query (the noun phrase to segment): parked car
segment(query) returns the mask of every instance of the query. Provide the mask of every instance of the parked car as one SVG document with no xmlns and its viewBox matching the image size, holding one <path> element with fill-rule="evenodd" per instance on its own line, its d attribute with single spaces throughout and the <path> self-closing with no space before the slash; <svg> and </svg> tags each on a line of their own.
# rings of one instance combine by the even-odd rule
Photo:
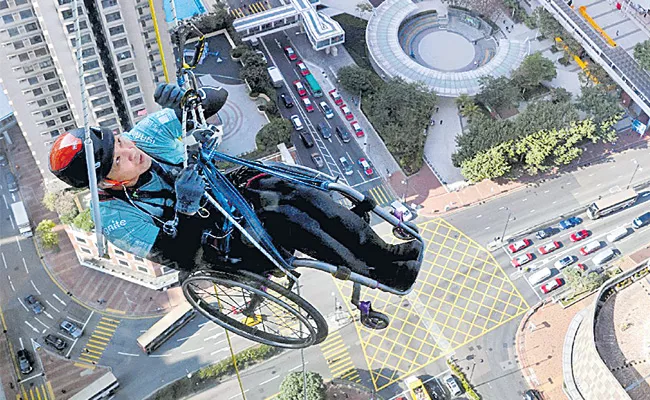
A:
<svg viewBox="0 0 650 400">
<path fill-rule="evenodd" d="M 601 244 L 599 240 L 595 240 L 588 243 L 579 250 L 582 255 L 587 255 L 596 251 L 601 248 Z"/>
<path fill-rule="evenodd" d="M 9 192 L 14 192 L 18 191 L 18 184 L 16 179 L 13 173 L 11 172 L 7 172 L 5 176 L 6 178 L 7 185 Z"/>
<path fill-rule="evenodd" d="M 352 175 L 354 172 L 351 164 L 346 157 L 340 157 L 339 160 L 343 169 L 345 175 Z"/>
<path fill-rule="evenodd" d="M 576 268 L 581 271 L 584 272 L 588 270 L 588 267 L 583 263 L 578 263 L 577 265 L 576 263 Z"/>
<path fill-rule="evenodd" d="M 524 400 L 543 400 L 540 393 L 536 390 L 532 389 L 528 390 L 524 393 Z"/>
<path fill-rule="evenodd" d="M 44 337 L 44 339 L 45 343 L 50 346 L 59 351 L 62 351 L 66 346 L 67 348 L 67 342 L 66 342 L 61 338 L 53 334 L 49 334 Z"/>
<path fill-rule="evenodd" d="M 293 49 L 292 47 L 288 46 L 284 48 L 284 51 L 286 55 L 290 61 L 294 61 L 297 60 L 297 55 Z"/>
<path fill-rule="evenodd" d="M 638 229 L 650 223 L 650 212 L 648 212 L 641 215 L 633 220 L 633 225 L 635 229 Z"/>
<path fill-rule="evenodd" d="M 305 147 L 310 148 L 314 146 L 314 140 L 312 134 L 308 132 L 300 132 L 300 137 Z"/>
<path fill-rule="evenodd" d="M 621 239 L 629 234 L 628 228 L 626 227 L 620 227 L 610 231 L 606 237 L 608 241 L 612 243 L 616 241 Z"/>
<path fill-rule="evenodd" d="M 586 230 L 580 230 L 570 235 L 570 239 L 572 242 L 576 242 L 582 240 L 590 235 L 590 233 Z"/>
<path fill-rule="evenodd" d="M 414 216 L 410 209 L 406 207 L 403 203 L 397 200 L 391 203 L 392 213 L 394 215 L 396 215 L 396 213 L 401 213 L 403 222 L 407 222 L 414 218 Z"/>
<path fill-rule="evenodd" d="M 302 97 L 307 96 L 307 92 L 304 86 L 300 80 L 297 80 L 293 82 L 293 84 L 297 91 L 300 97 Z"/>
<path fill-rule="evenodd" d="M 366 176 L 370 176 L 373 175 L 374 172 L 368 161 L 364 158 L 363 157 L 358 160 L 358 163 L 364 172 Z"/>
<path fill-rule="evenodd" d="M 358 137 L 362 137 L 364 136 L 364 132 L 360 125 L 357 121 L 353 121 L 352 123 L 351 121 L 351 126 L 357 138 Z"/>
<path fill-rule="evenodd" d="M 340 108 L 343 113 L 346 120 L 350 121 L 354 119 L 354 117 L 350 109 L 345 104 L 341 106 L 340 107 Z"/>
<path fill-rule="evenodd" d="M 336 89 L 334 89 L 328 92 L 330 96 L 333 100 L 335 104 L 335 105 L 339 106 L 343 104 L 343 100 L 342 98 Z"/>
<path fill-rule="evenodd" d="M 566 230 L 572 228 L 577 225 L 579 225 L 582 221 L 580 218 L 576 217 L 571 217 L 564 220 L 560 221 L 559 225 L 562 230 Z"/>
<path fill-rule="evenodd" d="M 558 269 L 561 269 L 566 267 L 572 264 L 577 261 L 577 257 L 571 256 L 573 255 L 568 255 L 558 260 L 554 263 L 554 267 Z"/>
<path fill-rule="evenodd" d="M 555 233 L 555 229 L 551 228 L 552 227 L 548 227 L 536 232 L 535 236 L 539 239 L 543 239 L 547 238 L 551 236 Z"/>
<path fill-rule="evenodd" d="M 255 50 L 255 53 L 259 55 L 261 58 L 264 64 L 268 64 L 268 61 L 264 52 L 260 50 Z"/>
<path fill-rule="evenodd" d="M 331 138 L 332 134 L 331 129 L 325 122 L 321 122 L 317 125 L 317 129 L 324 139 L 328 139 Z"/>
<path fill-rule="evenodd" d="M 61 329 L 69 333 L 73 338 L 77 338 L 81 337 L 83 333 L 82 329 L 72 322 L 64 319 L 61 323 L 60 326 Z"/>
<path fill-rule="evenodd" d="M 25 299 L 25 301 L 35 314 L 41 314 L 45 309 L 45 308 L 35 296 L 30 294 Z"/>
<path fill-rule="evenodd" d="M 0 166 L 3 167 L 8 165 L 8 160 L 6 155 L 4 152 L 0 152 Z"/>
<path fill-rule="evenodd" d="M 280 98 L 286 108 L 292 108 L 294 104 L 293 103 L 291 99 L 287 94 L 283 93 L 280 96 Z"/>
<path fill-rule="evenodd" d="M 515 253 L 531 245 L 531 241 L 528 239 L 523 239 L 508 245 L 508 249 L 509 249 L 511 253 Z"/>
<path fill-rule="evenodd" d="M 609 261 L 614 258 L 617 254 L 617 250 L 612 248 L 603 251 L 594 256 L 592 260 L 595 265 L 599 266 Z"/>
<path fill-rule="evenodd" d="M 324 162 L 322 156 L 318 153 L 312 153 L 311 156 L 311 158 L 314 163 L 318 169 L 320 169 L 324 167 Z"/>
<path fill-rule="evenodd" d="M 463 393 L 461 389 L 457 383 L 455 378 L 454 375 L 450 375 L 445 378 L 445 383 L 449 389 L 453 397 L 459 396 Z"/>
<path fill-rule="evenodd" d="M 33 368 L 31 362 L 31 357 L 28 351 L 23 349 L 17 351 L 17 359 L 21 373 L 26 375 L 32 372 Z"/>
<path fill-rule="evenodd" d="M 314 110 L 313 104 L 312 104 L 311 100 L 307 97 L 302 97 L 301 99 L 307 112 L 313 112 Z"/>
<path fill-rule="evenodd" d="M 324 101 L 321 101 L 319 104 L 324 114 L 327 119 L 331 119 L 334 117 L 334 113 L 330 106 Z"/>
<path fill-rule="evenodd" d="M 305 76 L 310 74 L 310 72 L 309 70 L 304 63 L 305 62 L 299 61 L 296 64 L 302 76 Z"/>
<path fill-rule="evenodd" d="M 525 253 L 518 256 L 511 260 L 512 265 L 515 267 L 519 267 L 531 261 L 532 261 L 533 257 L 531 253 Z"/>
<path fill-rule="evenodd" d="M 560 247 L 560 243 L 556 241 L 553 241 L 542 246 L 538 248 L 539 253 L 543 255 L 546 254 L 550 253 L 556 250 Z"/>
<path fill-rule="evenodd" d="M 531 285 L 535 285 L 540 283 L 544 281 L 549 278 L 552 274 L 552 271 L 548 268 L 546 267 L 541 269 L 530 275 L 528 279 Z"/>
<path fill-rule="evenodd" d="M 563 286 L 564 282 L 561 278 L 555 278 L 548 283 L 541 285 L 540 289 L 545 294 L 550 292 L 562 286 Z"/>
<path fill-rule="evenodd" d="M 292 115 L 290 118 L 291 121 L 295 129 L 295 130 L 299 131 L 303 129 L 304 127 L 302 122 L 299 116 L 297 115 Z"/>
<path fill-rule="evenodd" d="M 347 143 L 350 142 L 351 138 L 350 134 L 345 128 L 341 126 L 337 126 L 335 129 L 337 134 L 343 143 Z"/>
</svg>

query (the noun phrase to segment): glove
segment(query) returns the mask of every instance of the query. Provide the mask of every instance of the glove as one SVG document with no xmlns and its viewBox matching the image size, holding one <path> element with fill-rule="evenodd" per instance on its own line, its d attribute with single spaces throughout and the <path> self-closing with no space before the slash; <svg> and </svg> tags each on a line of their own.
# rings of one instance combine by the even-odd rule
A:
<svg viewBox="0 0 650 400">
<path fill-rule="evenodd" d="M 181 101 L 185 93 L 185 90 L 174 84 L 170 84 L 160 83 L 157 87 L 154 93 L 154 101 L 164 108 L 168 108 L 173 109 L 179 119 L 182 120 L 182 116 Z"/>
<path fill-rule="evenodd" d="M 205 183 L 194 167 L 186 167 L 179 175 L 175 183 L 176 201 L 175 210 L 178 212 L 191 215 L 195 214 L 199 210 L 200 202 L 205 190 Z"/>
</svg>

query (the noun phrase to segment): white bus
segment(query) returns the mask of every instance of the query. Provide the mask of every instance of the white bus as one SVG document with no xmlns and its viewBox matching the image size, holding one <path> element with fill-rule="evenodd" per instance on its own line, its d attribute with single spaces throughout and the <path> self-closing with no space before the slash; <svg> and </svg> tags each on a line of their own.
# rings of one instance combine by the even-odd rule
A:
<svg viewBox="0 0 650 400">
<path fill-rule="evenodd" d="M 195 309 L 187 302 L 183 302 L 175 307 L 167 314 L 157 322 L 148 330 L 137 339 L 138 344 L 145 353 L 149 354 L 154 351 L 197 315 Z"/>
<path fill-rule="evenodd" d="M 119 386 L 119 384 L 112 372 L 108 372 L 102 376 L 91 384 L 83 389 L 78 393 L 70 398 L 70 400 L 95 400 L 108 398 L 113 395 Z"/>
<path fill-rule="evenodd" d="M 600 217 L 611 213 L 630 206 L 636 202 L 638 195 L 634 189 L 627 189 L 597 201 L 588 206 L 587 213 L 590 219 L 594 220 Z"/>
</svg>

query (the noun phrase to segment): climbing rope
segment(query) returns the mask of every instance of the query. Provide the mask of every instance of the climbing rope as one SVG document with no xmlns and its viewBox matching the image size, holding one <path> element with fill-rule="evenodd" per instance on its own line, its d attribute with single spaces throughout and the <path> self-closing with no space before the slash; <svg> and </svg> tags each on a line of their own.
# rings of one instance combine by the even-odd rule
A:
<svg viewBox="0 0 650 400">
<path fill-rule="evenodd" d="M 227 329 L 224 329 L 226 336 L 233 364 L 237 378 L 243 400 L 246 400 L 245 392 L 243 384 L 237 363 L 236 355 L 234 352 L 229 332 Z M 217 297 L 217 304 L 220 311 L 222 308 L 221 302 L 218 295 L 217 288 L 216 284 L 213 283 L 215 294 L 216 299 Z"/>
</svg>

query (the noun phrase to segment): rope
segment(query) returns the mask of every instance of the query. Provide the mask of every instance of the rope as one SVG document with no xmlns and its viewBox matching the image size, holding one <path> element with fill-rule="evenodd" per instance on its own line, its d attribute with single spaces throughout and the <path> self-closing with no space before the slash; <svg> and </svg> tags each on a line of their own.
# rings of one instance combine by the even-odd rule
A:
<svg viewBox="0 0 650 400">
<path fill-rule="evenodd" d="M 162 66 L 166 82 L 168 83 L 170 82 L 169 75 L 167 67 L 163 48 L 160 35 L 156 14 L 155 12 L 153 0 L 149 0 L 149 6 L 152 17 L 154 29 L 159 50 L 161 58 Z M 172 1 L 172 7 L 173 5 L 173 0 Z"/>
<path fill-rule="evenodd" d="M 307 381 L 305 364 L 304 349 L 305 348 L 301 348 L 300 350 L 301 356 L 302 370 L 303 378 L 303 388 L 304 400 L 308 400 L 307 397 Z M 300 285 L 298 281 L 299 277 L 295 279 L 296 285 L 296 292 L 299 297 L 300 295 Z M 302 336 L 303 326 L 301 322 L 299 330 L 302 338 Z"/>
<path fill-rule="evenodd" d="M 237 364 L 236 355 L 234 352 L 231 341 L 229 331 L 226 329 L 224 329 L 226 336 L 233 364 L 236 374 L 241 393 L 243 400 L 246 400 L 245 392 Z M 217 299 L 218 306 L 220 311 L 222 308 L 221 303 L 217 291 L 217 286 L 213 282 L 213 286 L 215 291 L 215 296 Z"/>
</svg>

